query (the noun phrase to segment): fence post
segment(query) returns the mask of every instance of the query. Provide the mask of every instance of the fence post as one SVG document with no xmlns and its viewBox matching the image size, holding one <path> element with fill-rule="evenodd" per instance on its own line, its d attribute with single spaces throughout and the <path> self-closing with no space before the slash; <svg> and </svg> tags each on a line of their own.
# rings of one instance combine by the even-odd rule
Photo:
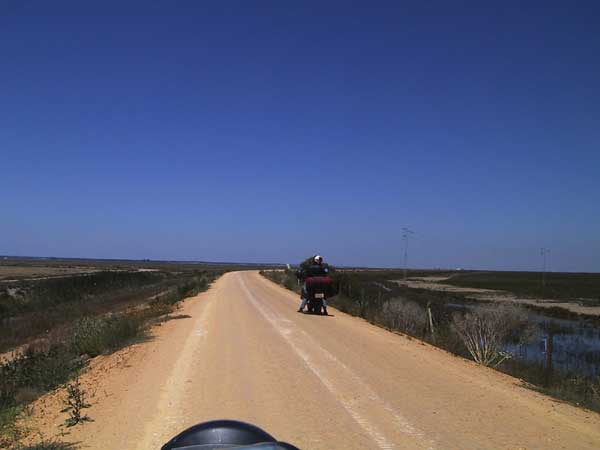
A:
<svg viewBox="0 0 600 450">
<path fill-rule="evenodd" d="M 432 339 L 432 340 L 435 344 L 435 334 L 433 322 L 431 309 L 430 306 L 431 303 L 429 301 L 427 304 L 427 310 L 430 328 Z"/>
<path fill-rule="evenodd" d="M 546 386 L 550 385 L 553 369 L 553 359 L 552 361 L 553 353 L 553 338 L 555 334 L 553 324 L 548 327 L 548 334 L 546 344 L 546 357 L 545 378 L 545 382 Z"/>
<path fill-rule="evenodd" d="M 364 318 L 365 314 L 365 292 L 364 288 L 361 288 L 361 292 L 360 311 L 360 316 Z"/>
</svg>

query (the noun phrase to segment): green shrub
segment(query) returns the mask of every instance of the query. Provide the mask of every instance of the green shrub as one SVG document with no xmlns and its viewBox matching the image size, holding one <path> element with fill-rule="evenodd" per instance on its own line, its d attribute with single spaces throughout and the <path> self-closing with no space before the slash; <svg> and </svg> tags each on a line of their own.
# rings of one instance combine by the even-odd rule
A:
<svg viewBox="0 0 600 450">
<path fill-rule="evenodd" d="M 82 367 L 82 361 L 66 346 L 62 344 L 54 344 L 48 351 L 36 352 L 30 349 L 0 366 L 0 409 L 16 406 L 18 396 L 24 388 L 33 391 L 46 392 L 66 382 L 72 374 Z"/>
<path fill-rule="evenodd" d="M 67 396 L 65 399 L 65 407 L 61 412 L 69 412 L 69 417 L 65 422 L 66 427 L 71 427 L 84 422 L 93 420 L 82 411 L 92 406 L 87 401 L 87 392 L 82 387 L 78 378 L 65 385 L 65 388 L 67 392 Z"/>
<path fill-rule="evenodd" d="M 16 425 L 16 420 L 21 410 L 17 407 L 11 407 L 7 408 L 0 408 L 0 449 L 10 449 L 15 448 L 22 436 L 24 431 Z"/>
<path fill-rule="evenodd" d="M 25 446 L 20 446 L 15 450 L 74 450 L 77 448 L 75 444 L 70 443 L 62 442 L 58 440 L 43 440 L 37 443 Z"/>
<path fill-rule="evenodd" d="M 140 335 L 142 331 L 143 320 L 140 316 L 132 314 L 110 314 L 112 315 L 97 317 L 86 317 L 80 320 L 75 324 L 71 340 L 71 345 L 74 351 L 78 354 L 86 354 L 92 357 L 102 354 L 106 351 L 113 350 L 124 344 L 126 342 Z"/>
<path fill-rule="evenodd" d="M 283 286 L 292 291 L 299 292 L 301 287 L 298 283 L 295 273 L 288 269 L 283 270 L 263 270 L 259 272 L 260 274 L 274 282 Z"/>
<path fill-rule="evenodd" d="M 600 412 L 600 375 L 591 379 L 586 377 L 574 375 L 573 376 L 557 377 L 553 380 L 551 385 L 545 391 L 545 392 L 556 397 L 564 399 L 575 404 L 584 406 Z"/>
</svg>

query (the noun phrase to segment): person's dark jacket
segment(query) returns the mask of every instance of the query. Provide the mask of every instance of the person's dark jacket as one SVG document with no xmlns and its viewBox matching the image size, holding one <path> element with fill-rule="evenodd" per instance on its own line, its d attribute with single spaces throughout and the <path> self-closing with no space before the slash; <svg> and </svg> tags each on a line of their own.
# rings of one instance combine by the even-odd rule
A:
<svg viewBox="0 0 600 450">
<path fill-rule="evenodd" d="M 328 276 L 330 272 L 328 265 L 324 264 L 318 265 L 320 264 L 312 264 L 307 266 L 301 267 L 297 272 L 297 277 L 302 280 L 305 280 L 306 278 L 320 276 Z"/>
</svg>

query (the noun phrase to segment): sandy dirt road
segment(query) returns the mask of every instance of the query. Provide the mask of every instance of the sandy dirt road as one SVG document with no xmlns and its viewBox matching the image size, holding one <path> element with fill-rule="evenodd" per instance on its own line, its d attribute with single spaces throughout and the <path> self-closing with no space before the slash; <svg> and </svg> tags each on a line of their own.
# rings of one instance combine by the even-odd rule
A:
<svg viewBox="0 0 600 450">
<path fill-rule="evenodd" d="M 170 321 L 157 328 L 152 339 L 95 361 L 82 381 L 96 392 L 88 413 L 95 421 L 73 429 L 66 438 L 90 449 L 157 449 L 172 436 L 194 423 L 217 418 L 230 418 L 251 421 L 277 437 L 308 449 L 600 449 L 600 415 L 560 403 L 519 386 L 518 380 L 476 365 L 419 342 L 386 331 L 332 309 L 333 318 L 297 314 L 297 296 L 268 281 L 255 272 L 227 273 L 207 292 L 185 302 L 180 312 L 191 317 Z M 58 414 L 57 395 L 44 397 L 35 410 L 36 425 L 46 434 L 56 433 L 65 416 Z"/>
</svg>

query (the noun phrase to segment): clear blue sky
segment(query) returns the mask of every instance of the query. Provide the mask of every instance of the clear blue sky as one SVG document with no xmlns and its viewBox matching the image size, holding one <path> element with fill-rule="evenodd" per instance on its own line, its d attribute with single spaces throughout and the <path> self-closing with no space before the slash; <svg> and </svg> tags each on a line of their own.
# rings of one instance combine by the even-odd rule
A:
<svg viewBox="0 0 600 450">
<path fill-rule="evenodd" d="M 122 1 L 82 2 L 4 0 L 0 5 L 0 254 L 20 255 L 295 262 L 316 251 L 335 264 L 390 266 L 402 265 L 402 226 L 415 230 L 409 253 L 410 266 L 537 270 L 541 266 L 540 247 L 549 247 L 551 270 L 600 271 L 600 2 L 362 2 L 362 7 L 345 2 Z"/>
</svg>

